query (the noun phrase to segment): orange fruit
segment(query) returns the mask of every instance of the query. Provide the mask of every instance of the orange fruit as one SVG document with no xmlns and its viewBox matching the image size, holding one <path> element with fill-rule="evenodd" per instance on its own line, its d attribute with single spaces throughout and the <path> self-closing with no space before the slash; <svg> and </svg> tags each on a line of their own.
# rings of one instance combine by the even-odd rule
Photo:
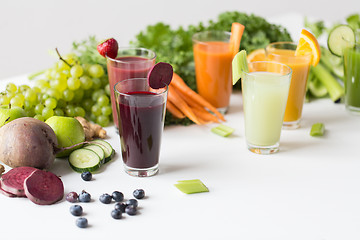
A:
<svg viewBox="0 0 360 240">
<path fill-rule="evenodd" d="M 300 36 L 300 39 L 295 52 L 295 56 L 299 56 L 308 54 L 310 51 L 312 55 L 312 65 L 315 66 L 319 63 L 321 54 L 319 43 L 314 35 L 305 29 L 302 29 Z"/>
<path fill-rule="evenodd" d="M 247 56 L 247 60 L 248 62 L 261 61 L 265 61 L 266 59 L 265 53 L 265 49 L 257 49 L 253 51 Z"/>
</svg>

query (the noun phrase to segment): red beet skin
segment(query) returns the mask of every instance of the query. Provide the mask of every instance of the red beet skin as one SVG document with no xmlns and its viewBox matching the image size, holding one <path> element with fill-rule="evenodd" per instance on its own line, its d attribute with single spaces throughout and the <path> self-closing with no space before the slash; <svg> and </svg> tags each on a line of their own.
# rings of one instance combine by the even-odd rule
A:
<svg viewBox="0 0 360 240">
<path fill-rule="evenodd" d="M 14 168 L 8 171 L 7 173 L 3 174 L 0 180 L 2 190 L 3 190 L 8 193 L 12 194 L 18 197 L 26 197 L 24 191 L 24 182 L 27 177 L 33 172 L 38 169 L 31 167 L 17 167 L 19 168 Z"/>
<path fill-rule="evenodd" d="M 0 193 L 8 197 L 17 197 L 17 196 L 4 190 L 3 189 L 1 185 L 1 180 L 0 183 Z"/>
<path fill-rule="evenodd" d="M 61 179 L 54 174 L 50 172 L 40 170 L 36 170 L 25 180 L 24 185 L 25 194 L 30 200 L 36 204 L 41 205 L 49 205 L 54 203 L 62 199 L 64 194 L 64 187 Z"/>
</svg>

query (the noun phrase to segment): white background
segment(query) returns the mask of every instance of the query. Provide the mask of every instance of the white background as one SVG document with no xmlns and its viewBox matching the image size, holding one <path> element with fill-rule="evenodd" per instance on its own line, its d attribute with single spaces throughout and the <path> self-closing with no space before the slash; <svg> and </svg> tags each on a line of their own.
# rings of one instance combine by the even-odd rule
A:
<svg viewBox="0 0 360 240">
<path fill-rule="evenodd" d="M 299 14 L 316 19 L 321 19 L 331 22 L 342 20 L 351 13 L 360 12 L 360 4 L 358 0 L 325 1 L 315 0 L 261 0 L 206 0 L 180 0 L 176 1 L 172 0 L 78 0 L 0 0 L 0 79 L 24 73 L 35 72 L 51 66 L 54 61 L 52 57 L 48 55 L 48 50 L 58 47 L 63 54 L 70 50 L 73 41 L 80 41 L 91 35 L 95 35 L 100 39 L 115 37 L 121 46 L 127 46 L 131 39 L 148 25 L 161 21 L 176 27 L 181 25 L 186 26 L 216 18 L 219 13 L 226 11 L 237 11 L 256 14 L 266 18 L 273 19 L 285 14 Z"/>
</svg>

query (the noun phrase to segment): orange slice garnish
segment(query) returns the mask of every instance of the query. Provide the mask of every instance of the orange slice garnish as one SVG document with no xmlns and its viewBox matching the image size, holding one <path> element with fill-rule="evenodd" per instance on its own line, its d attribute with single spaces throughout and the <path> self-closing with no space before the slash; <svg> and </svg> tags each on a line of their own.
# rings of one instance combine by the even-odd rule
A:
<svg viewBox="0 0 360 240">
<path fill-rule="evenodd" d="M 308 54 L 310 52 L 312 55 L 312 65 L 315 66 L 319 63 L 321 54 L 320 47 L 320 46 L 315 36 L 311 33 L 305 29 L 302 29 L 300 36 L 300 39 L 295 52 L 295 56 L 299 56 Z"/>
<path fill-rule="evenodd" d="M 257 49 L 253 51 L 247 56 L 247 60 L 248 62 L 261 61 L 266 61 L 265 49 Z"/>
</svg>

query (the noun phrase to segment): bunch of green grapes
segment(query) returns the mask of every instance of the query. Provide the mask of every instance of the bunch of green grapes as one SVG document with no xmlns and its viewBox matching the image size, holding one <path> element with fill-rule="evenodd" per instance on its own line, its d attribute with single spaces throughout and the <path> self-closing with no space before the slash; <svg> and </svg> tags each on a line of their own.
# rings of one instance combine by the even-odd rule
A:
<svg viewBox="0 0 360 240">
<path fill-rule="evenodd" d="M 54 66 L 48 69 L 35 81 L 34 86 L 23 85 L 17 86 L 13 83 L 8 83 L 5 91 L 0 94 L 0 105 L 8 105 L 22 107 L 25 111 L 27 116 L 35 118 L 44 121 L 52 116 L 67 116 L 71 117 L 80 116 L 85 117 L 102 126 L 108 126 L 112 119 L 112 112 L 108 79 L 104 68 L 98 64 L 81 64 L 75 54 L 68 54 L 54 64 Z"/>
</svg>

